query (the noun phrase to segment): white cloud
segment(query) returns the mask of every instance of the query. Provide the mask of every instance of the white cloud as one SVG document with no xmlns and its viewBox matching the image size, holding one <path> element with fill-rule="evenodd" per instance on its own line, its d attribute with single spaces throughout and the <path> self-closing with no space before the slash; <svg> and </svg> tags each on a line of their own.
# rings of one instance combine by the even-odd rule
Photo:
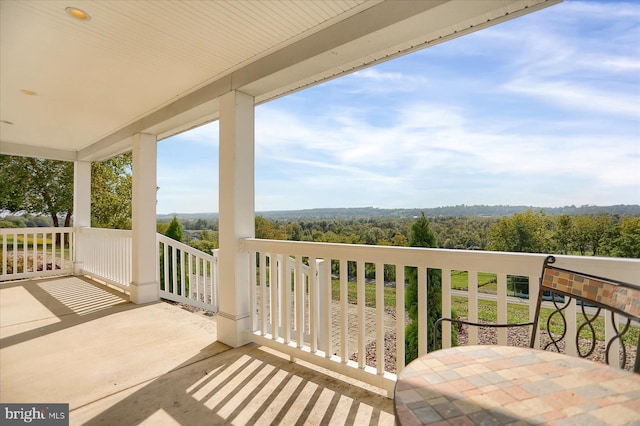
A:
<svg viewBox="0 0 640 426">
<path fill-rule="evenodd" d="M 401 73 L 395 72 L 382 72 L 373 68 L 370 68 L 358 71 L 353 74 L 353 77 L 359 78 L 368 79 L 378 82 L 391 81 L 402 81 L 404 77 Z"/>
<path fill-rule="evenodd" d="M 637 94 L 618 93 L 591 88 L 587 86 L 559 80 L 553 81 L 540 81 L 529 78 L 513 80 L 504 85 L 503 89 L 537 98 L 549 103 L 554 103 L 568 109 L 577 109 L 605 114 L 617 114 L 637 119 L 640 115 L 640 101 Z"/>
</svg>

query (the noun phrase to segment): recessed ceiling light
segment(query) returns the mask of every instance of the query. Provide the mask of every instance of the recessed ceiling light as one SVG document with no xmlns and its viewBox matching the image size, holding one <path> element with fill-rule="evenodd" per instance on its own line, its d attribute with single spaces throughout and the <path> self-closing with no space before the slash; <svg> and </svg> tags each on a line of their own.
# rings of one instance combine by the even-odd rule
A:
<svg viewBox="0 0 640 426">
<path fill-rule="evenodd" d="M 21 92 L 26 95 L 33 96 L 37 95 L 38 94 L 34 91 L 26 89 L 21 89 Z"/>
<path fill-rule="evenodd" d="M 0 123 L 11 125 L 15 124 L 14 123 L 6 120 L 0 120 Z"/>
<path fill-rule="evenodd" d="M 82 10 L 74 7 L 67 7 L 65 10 L 69 15 L 79 20 L 86 21 L 90 20 L 91 18 L 89 14 Z"/>
</svg>

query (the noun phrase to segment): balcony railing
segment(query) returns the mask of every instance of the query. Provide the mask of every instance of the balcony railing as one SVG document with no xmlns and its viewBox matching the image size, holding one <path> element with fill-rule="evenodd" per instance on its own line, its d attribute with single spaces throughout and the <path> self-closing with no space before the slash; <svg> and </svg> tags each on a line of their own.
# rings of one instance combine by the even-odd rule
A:
<svg viewBox="0 0 640 426">
<path fill-rule="evenodd" d="M 120 230 L 97 228 L 79 228 L 77 237 L 82 251 L 81 256 L 83 262 L 81 266 L 83 273 L 92 276 L 127 291 L 132 279 L 132 234 L 130 230 Z"/>
<path fill-rule="evenodd" d="M 452 271 L 466 271 L 468 275 L 467 303 L 469 321 L 478 321 L 479 299 L 478 273 L 494 273 L 497 279 L 496 303 L 498 322 L 507 322 L 507 283 L 510 276 L 528 280 L 529 294 L 537 294 L 544 254 L 530 254 L 333 244 L 247 239 L 242 243 L 250 258 L 251 331 L 248 338 L 257 343 L 274 348 L 287 354 L 392 391 L 397 373 L 404 368 L 405 286 L 394 284 L 405 282 L 405 267 L 417 267 L 418 285 L 418 353 L 423 354 L 427 349 L 426 313 L 427 269 L 440 269 L 442 278 L 442 312 L 450 312 L 452 304 Z M 630 282 L 637 282 L 640 270 L 640 261 L 628 259 L 564 256 L 557 256 L 558 262 L 568 268 Z M 367 304 L 365 300 L 367 280 L 365 271 L 375 276 L 375 302 Z M 446 322 L 443 326 L 443 347 L 451 346 L 451 327 Z M 566 320 L 572 327 L 577 325 L 575 301 Z M 384 269 L 396 269 L 393 283 L 384 283 Z M 477 328 L 469 328 L 468 344 L 478 344 Z M 355 278 L 356 303 L 349 302 L 350 281 Z M 497 344 L 507 345 L 507 330 L 498 331 Z M 534 319 L 535 297 L 523 302 L 528 304 L 529 318 Z M 395 306 L 385 305 L 385 293 L 391 291 L 395 297 Z M 607 320 L 606 338 L 613 336 L 613 328 Z M 395 345 L 390 345 L 389 339 L 395 333 Z M 390 357 L 395 359 L 394 365 L 384 361 Z M 367 357 L 367 353 L 375 359 L 374 366 Z M 348 270 L 356 271 L 355 277 L 350 277 Z"/>
<path fill-rule="evenodd" d="M 73 228 L 66 228 L 52 227 L 50 228 L 6 228 L 0 229 L 0 281 L 27 278 L 38 276 L 48 276 L 68 274 L 72 272 L 74 256 L 73 252 L 74 244 L 74 237 Z"/>
<path fill-rule="evenodd" d="M 128 230 L 120 230 L 96 228 L 30 228 L 12 229 L 0 229 L 0 281 L 37 277 L 72 274 L 74 270 L 74 249 L 77 245 L 82 251 L 78 265 L 81 273 L 128 291 L 132 278 L 132 232 Z M 158 256 L 157 263 L 159 290 L 162 298 L 217 312 L 218 296 L 217 251 L 212 255 L 207 254 L 157 233 Z"/>
<path fill-rule="evenodd" d="M 507 283 L 515 277 L 528 282 L 529 294 L 537 294 L 539 277 L 545 254 L 531 254 L 373 246 L 246 239 L 241 244 L 249 256 L 250 329 L 247 333 L 247 339 L 343 374 L 392 391 L 397 373 L 404 368 L 405 333 L 405 285 L 405 268 L 416 268 L 418 280 L 418 348 L 420 355 L 427 351 L 426 304 L 429 269 L 440 269 L 442 280 L 442 312 L 450 312 L 453 300 L 452 274 L 463 270 L 468 274 L 467 316 L 470 321 L 478 321 L 481 295 L 478 280 L 479 273 L 494 273 L 497 281 L 495 296 L 497 321 L 505 322 L 508 311 Z M 25 229 L 0 229 L 0 281 L 41 276 L 73 274 L 74 249 L 80 250 L 81 272 L 128 290 L 131 280 L 131 231 L 86 228 L 74 232 L 73 228 L 29 228 Z M 218 280 L 217 253 L 210 255 L 158 234 L 157 278 L 161 297 L 217 312 L 219 284 Z M 556 256 L 559 264 L 567 268 L 637 284 L 640 276 L 640 259 L 630 259 L 566 256 Z M 570 329 L 577 327 L 575 302 L 570 308 L 567 320 Z M 451 346 L 451 325 L 444 323 L 443 347 Z M 472 328 L 468 330 L 468 344 L 479 343 L 477 331 Z M 535 307 L 533 299 L 520 301 L 528 306 L 529 319 L 533 318 Z M 501 329 L 497 336 L 497 344 L 507 344 L 507 332 Z M 614 332 L 611 322 L 607 320 L 605 331 L 606 339 Z M 392 304 L 384 300 L 390 294 L 396 301 Z"/>
<path fill-rule="evenodd" d="M 218 270 L 217 266 L 218 250 L 214 251 L 213 255 L 208 254 L 160 234 L 157 234 L 157 242 L 159 249 L 158 281 L 160 288 L 160 297 L 177 302 L 186 304 L 214 312 L 218 312 Z"/>
</svg>

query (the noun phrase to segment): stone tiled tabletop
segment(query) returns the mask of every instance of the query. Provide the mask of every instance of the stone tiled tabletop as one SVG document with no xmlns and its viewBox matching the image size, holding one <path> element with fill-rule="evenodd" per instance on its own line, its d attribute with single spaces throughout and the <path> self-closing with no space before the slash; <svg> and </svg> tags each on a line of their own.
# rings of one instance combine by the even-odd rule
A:
<svg viewBox="0 0 640 426">
<path fill-rule="evenodd" d="M 463 346 L 433 352 L 410 363 L 399 375 L 395 393 L 396 417 L 400 425 L 516 425 L 539 424 L 570 425 L 640 425 L 640 375 L 586 360 L 561 354 L 524 348 L 501 346 Z"/>
</svg>

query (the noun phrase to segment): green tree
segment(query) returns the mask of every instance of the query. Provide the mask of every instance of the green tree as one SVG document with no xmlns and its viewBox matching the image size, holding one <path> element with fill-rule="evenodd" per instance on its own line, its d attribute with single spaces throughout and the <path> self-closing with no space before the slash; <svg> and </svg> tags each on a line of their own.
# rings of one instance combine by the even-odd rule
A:
<svg viewBox="0 0 640 426">
<path fill-rule="evenodd" d="M 590 239 L 590 243 L 592 251 L 593 256 L 597 255 L 604 237 L 610 230 L 616 226 L 614 218 L 610 215 L 605 214 L 601 214 L 596 216 L 594 220 L 594 225 L 589 235 Z"/>
<path fill-rule="evenodd" d="M 279 229 L 275 223 L 261 216 L 257 216 L 255 219 L 255 232 L 256 238 L 263 239 L 267 239 L 282 240 L 286 239 L 286 233 L 281 229 Z"/>
<path fill-rule="evenodd" d="M 403 246 L 407 246 L 408 244 L 407 238 L 401 233 L 396 233 L 392 239 L 392 245 L 401 247 Z"/>
<path fill-rule="evenodd" d="M 597 226 L 595 219 L 592 216 L 582 215 L 574 218 L 572 222 L 571 234 L 572 236 L 572 245 L 574 249 L 578 251 L 581 255 L 585 255 L 590 246 Z"/>
<path fill-rule="evenodd" d="M 48 215 L 52 220 L 53 226 L 61 226 L 59 218 L 64 218 L 63 226 L 69 226 L 73 212 L 73 163 L 53 160 L 0 155 L 0 210 L 6 210 L 13 213 L 22 212 Z M 131 229 L 131 154 L 127 153 L 104 162 L 92 164 L 91 204 L 92 226 L 98 227 Z"/>
<path fill-rule="evenodd" d="M 174 216 L 167 229 L 165 233 L 166 236 L 182 243 L 183 237 L 183 229 L 176 216 Z"/>
<path fill-rule="evenodd" d="M 132 153 L 126 153 L 103 162 L 92 162 L 91 177 L 91 226 L 100 228 L 123 229 L 131 229 L 131 222 L 132 178 L 131 173 Z"/>
<path fill-rule="evenodd" d="M 553 240 L 555 245 L 555 249 L 561 254 L 568 254 L 569 252 L 571 240 L 571 232 L 572 220 L 569 215 L 562 215 L 557 217 L 555 221 L 555 225 L 553 235 Z"/>
<path fill-rule="evenodd" d="M 408 282 L 405 294 L 405 304 L 408 315 L 411 320 L 405 330 L 405 359 L 407 363 L 418 357 L 418 273 L 417 268 L 409 267 L 406 271 Z M 441 270 L 427 269 L 427 336 L 433 336 L 435 321 L 442 317 L 441 294 Z M 411 227 L 409 243 L 410 247 L 437 247 L 436 239 L 423 212 Z M 435 350 L 433 339 L 429 338 L 427 344 L 427 351 Z"/>
<path fill-rule="evenodd" d="M 488 248 L 492 250 L 512 252 L 522 252 L 541 253 L 547 251 L 547 247 L 545 237 L 546 224 L 543 212 L 534 213 L 533 211 L 528 210 L 523 213 L 516 213 L 512 216 L 503 218 L 490 228 L 489 233 L 489 243 Z"/>
<path fill-rule="evenodd" d="M 166 260 L 168 269 L 168 277 L 164 277 L 164 253 L 160 252 L 160 275 L 161 289 L 166 290 L 168 287 L 168 291 L 172 292 L 175 287 L 180 295 L 181 289 L 179 283 L 181 276 L 181 256 L 176 256 L 176 280 L 173 279 L 174 274 L 173 261 L 173 250 L 170 249 Z M 175 215 L 166 230 L 165 236 L 177 241 L 182 242 L 183 236 L 183 229 L 176 216 Z M 188 287 L 188 280 L 186 284 Z"/>
<path fill-rule="evenodd" d="M 611 255 L 619 257 L 640 258 L 640 217 L 626 217 L 621 220 L 618 233 L 612 245 L 613 247 L 610 254 Z"/>
<path fill-rule="evenodd" d="M 71 217 L 73 213 L 73 163 L 35 158 L 0 155 L 0 204 L 0 210 L 6 210 L 12 213 L 24 212 L 49 215 L 55 227 L 61 226 L 59 218 L 64 217 L 63 227 L 70 226 Z"/>
</svg>

